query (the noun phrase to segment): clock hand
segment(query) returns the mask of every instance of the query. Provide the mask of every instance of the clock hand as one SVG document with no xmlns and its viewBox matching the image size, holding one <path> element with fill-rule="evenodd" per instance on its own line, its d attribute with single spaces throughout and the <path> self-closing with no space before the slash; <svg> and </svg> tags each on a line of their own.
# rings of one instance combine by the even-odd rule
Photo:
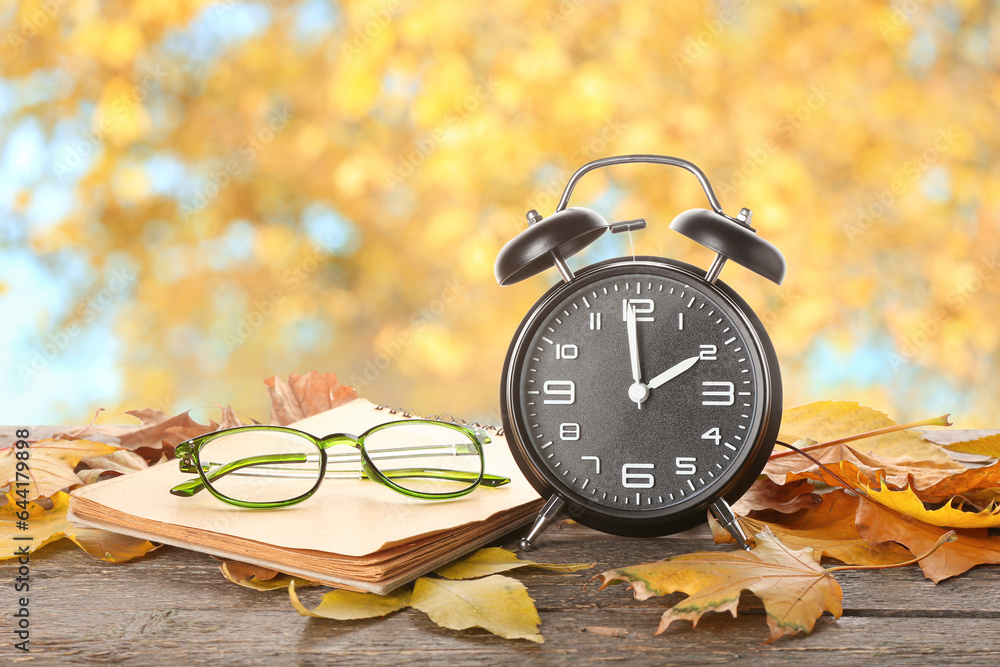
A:
<svg viewBox="0 0 1000 667">
<path fill-rule="evenodd" d="M 648 389 L 641 381 L 641 372 L 637 337 L 636 318 L 635 307 L 630 307 L 627 311 L 626 318 L 627 330 L 631 365 L 633 382 L 628 391 L 629 399 L 637 403 L 637 408 L 641 410 L 641 406 L 648 396 Z"/>
<path fill-rule="evenodd" d="M 657 388 L 678 376 L 688 370 L 696 364 L 700 357 L 696 356 L 684 360 L 676 364 L 667 370 L 654 377 L 647 385 L 649 389 L 653 389 Z"/>
</svg>

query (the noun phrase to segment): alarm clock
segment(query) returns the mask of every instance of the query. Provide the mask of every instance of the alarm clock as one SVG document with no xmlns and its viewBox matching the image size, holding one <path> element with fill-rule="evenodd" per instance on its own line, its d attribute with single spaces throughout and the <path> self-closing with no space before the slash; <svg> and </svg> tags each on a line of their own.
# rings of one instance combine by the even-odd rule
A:
<svg viewBox="0 0 1000 667">
<path fill-rule="evenodd" d="M 782 401 L 780 373 L 774 349 L 760 320 L 735 290 L 718 279 L 725 264 L 731 260 L 780 285 L 785 275 L 785 261 L 780 251 L 751 228 L 752 212 L 744 207 L 735 218 L 724 213 L 704 172 L 684 159 L 657 155 L 627 155 L 591 161 L 573 173 L 553 214 L 546 218 L 530 210 L 527 228 L 505 245 L 496 259 L 495 276 L 500 285 L 511 285 L 554 266 L 562 279 L 537 301 L 518 326 L 504 361 L 501 384 L 501 414 L 509 446 L 521 471 L 546 502 L 520 547 L 527 550 L 554 519 L 563 513 L 594 529 L 623 536 L 658 536 L 686 530 L 704 521 L 709 509 L 745 549 L 749 546 L 728 503 L 735 502 L 761 473 L 778 435 Z M 566 206 L 580 177 L 595 169 L 626 163 L 649 163 L 680 167 L 697 176 L 712 208 L 687 210 L 673 220 L 669 227 L 717 253 L 708 270 L 664 257 L 634 256 L 605 260 L 574 272 L 565 261 L 605 234 L 644 229 L 645 219 L 609 223 L 594 210 Z"/>
</svg>

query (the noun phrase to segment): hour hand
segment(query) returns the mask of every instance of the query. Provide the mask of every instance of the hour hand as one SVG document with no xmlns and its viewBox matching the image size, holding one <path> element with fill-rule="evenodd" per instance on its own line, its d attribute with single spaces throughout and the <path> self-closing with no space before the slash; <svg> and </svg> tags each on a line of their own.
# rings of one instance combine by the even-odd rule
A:
<svg viewBox="0 0 1000 667">
<path fill-rule="evenodd" d="M 633 382 L 637 383 L 641 382 L 641 375 L 637 335 L 636 316 L 634 307 L 630 307 L 627 312 L 626 321 L 627 319 L 627 329 L 632 375 Z"/>
<path fill-rule="evenodd" d="M 647 386 L 650 389 L 655 389 L 673 379 L 688 370 L 696 364 L 700 357 L 696 356 L 684 360 L 676 364 L 670 368 L 651 379 Z"/>
</svg>

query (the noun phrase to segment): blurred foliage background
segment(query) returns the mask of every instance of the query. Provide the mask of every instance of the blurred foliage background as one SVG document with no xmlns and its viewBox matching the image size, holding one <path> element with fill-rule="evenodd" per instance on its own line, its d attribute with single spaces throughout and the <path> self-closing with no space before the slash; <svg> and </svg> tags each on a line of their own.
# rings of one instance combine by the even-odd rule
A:
<svg viewBox="0 0 1000 667">
<path fill-rule="evenodd" d="M 108 422 L 127 422 L 122 410 L 153 406 L 170 411 L 219 402 L 266 420 L 264 376 L 330 369 L 374 401 L 496 419 L 503 357 L 519 319 L 557 277 L 554 272 L 502 289 L 492 278 L 495 254 L 523 226 L 530 207 L 548 216 L 573 169 L 597 157 L 634 152 L 662 153 L 691 159 L 708 174 L 727 213 L 753 208 L 755 228 L 785 252 L 790 271 L 779 288 L 731 263 L 722 278 L 743 294 L 769 327 L 782 365 L 787 406 L 826 397 L 860 400 L 904 420 L 952 411 L 960 426 L 998 426 L 1000 285 L 1000 185 L 997 181 L 1000 21 L 996 1 L 718 1 L 586 0 L 259 2 L 25 0 L 0 9 L 0 284 L 3 423 L 81 423 L 100 405 Z M 589 174 L 572 199 L 613 219 L 647 217 L 649 228 L 633 235 L 636 253 L 674 256 L 706 268 L 712 255 L 666 227 L 678 212 L 707 204 L 694 178 L 678 169 L 626 166 Z M 613 236 L 569 262 L 574 266 L 631 252 L 628 239 Z"/>
</svg>

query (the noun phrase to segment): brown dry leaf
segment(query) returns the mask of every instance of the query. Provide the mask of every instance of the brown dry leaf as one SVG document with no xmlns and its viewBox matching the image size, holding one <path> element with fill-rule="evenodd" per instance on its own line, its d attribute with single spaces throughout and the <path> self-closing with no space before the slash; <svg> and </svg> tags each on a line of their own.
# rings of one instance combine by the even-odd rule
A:
<svg viewBox="0 0 1000 667">
<path fill-rule="evenodd" d="M 18 481 L 28 481 L 28 500 L 40 497 L 50 497 L 58 491 L 83 484 L 82 480 L 75 474 L 74 469 L 82 459 L 104 455 L 115 451 L 119 448 L 107 444 L 86 440 L 67 440 L 47 439 L 31 443 L 27 450 L 16 450 L 13 446 L 0 452 L 0 485 Z M 17 477 L 18 451 L 27 451 L 29 456 L 27 469 L 20 472 L 21 477 Z"/>
<path fill-rule="evenodd" d="M 26 521 L 29 530 L 20 530 L 17 526 L 17 513 L 23 511 L 16 504 L 19 499 L 15 494 L 6 494 L 6 503 L 0 510 L 0 559 L 13 558 L 18 547 L 26 547 L 30 554 L 45 545 L 65 537 L 72 540 L 92 557 L 109 562 L 122 562 L 142 555 L 156 548 L 153 544 L 147 541 L 94 529 L 78 529 L 66 519 L 70 495 L 64 492 L 58 492 L 51 497 L 51 508 L 35 502 L 26 503 L 29 515 Z M 31 541 L 14 540 L 18 537 L 33 537 Z"/>
<path fill-rule="evenodd" d="M 954 461 L 918 461 L 908 457 L 894 458 L 881 457 L 862 453 L 845 444 L 840 444 L 808 452 L 819 462 L 843 471 L 838 473 L 849 482 L 855 481 L 859 470 L 873 482 L 879 479 L 884 479 L 895 488 L 903 488 L 907 486 L 927 487 L 967 468 Z M 841 482 L 815 464 L 799 454 L 770 459 L 764 469 L 763 474 L 778 485 L 801 479 L 809 479 L 822 482 L 832 486 L 844 486 Z"/>
<path fill-rule="evenodd" d="M 755 481 L 744 495 L 731 507 L 737 515 L 746 515 L 755 510 L 772 510 L 784 513 L 792 513 L 807 508 L 819 506 L 822 502 L 820 496 L 814 493 L 814 486 L 809 480 L 801 479 L 789 483 L 779 484 L 766 477 Z"/>
<path fill-rule="evenodd" d="M 323 584 L 309 580 L 282 573 L 275 570 L 241 562 L 222 562 L 220 566 L 220 570 L 226 579 L 241 586 L 255 590 L 264 591 L 288 588 L 292 583 L 298 588 L 315 587 Z"/>
<path fill-rule="evenodd" d="M 77 467 L 76 473 L 85 484 L 89 484 L 147 468 L 147 462 L 141 456 L 129 450 L 121 449 L 102 456 L 83 459 Z"/>
<path fill-rule="evenodd" d="M 896 425 L 886 414 L 854 402 L 842 401 L 821 401 L 785 410 L 782 416 L 781 432 L 786 442 L 807 438 L 820 442 L 827 442 L 870 431 Z M 864 446 L 857 449 L 885 458 L 895 458 L 908 457 L 915 460 L 951 463 L 951 458 L 938 447 L 928 442 L 912 431 L 902 431 L 864 439 Z"/>
<path fill-rule="evenodd" d="M 331 409 L 359 397 L 355 389 L 341 384 L 334 373 L 320 373 L 314 370 L 304 375 L 290 373 L 287 384 L 277 376 L 264 379 L 271 401 L 271 424 L 286 425 Z"/>
<path fill-rule="evenodd" d="M 911 552 L 891 541 L 873 544 L 862 539 L 856 526 L 856 513 L 860 499 L 840 489 L 823 494 L 819 506 L 790 515 L 784 515 L 773 511 L 760 513 L 753 517 L 739 516 L 738 521 L 747 535 L 756 535 L 768 527 L 782 543 L 792 549 L 812 548 L 815 554 L 821 554 L 851 565 L 880 565 L 900 563 L 912 558 Z M 731 535 L 710 516 L 709 521 L 716 544 L 736 542 Z"/>
<path fill-rule="evenodd" d="M 151 409 L 126 411 L 126 413 L 139 419 L 142 424 L 139 428 L 122 433 L 120 437 L 120 445 L 139 454 L 151 465 L 160 461 L 163 457 L 172 458 L 174 449 L 180 442 L 217 429 L 217 424 L 210 420 L 208 424 L 201 424 L 192 418 L 187 411 L 171 417 L 160 411 Z"/>
<path fill-rule="evenodd" d="M 926 553 L 942 535 L 948 532 L 948 528 L 934 526 L 904 515 L 873 502 L 867 502 L 859 505 L 856 521 L 860 535 L 869 542 L 878 543 L 890 540 L 900 543 L 914 553 Z M 1000 564 L 1000 537 L 988 537 L 988 529 L 975 529 L 955 530 L 957 537 L 955 541 L 941 545 L 938 550 L 922 559 L 919 564 L 926 577 L 937 583 L 943 580 L 963 573 L 977 565 L 984 564 Z"/>
<path fill-rule="evenodd" d="M 989 466 L 967 469 L 957 474 L 948 477 L 927 488 L 921 489 L 916 489 L 917 495 L 925 502 L 942 502 L 956 496 L 972 500 L 981 508 L 985 508 L 992 502 L 1000 499 L 1000 461 Z"/>
<path fill-rule="evenodd" d="M 770 630 L 769 643 L 783 636 L 812 631 L 817 618 L 824 612 L 830 612 L 837 619 L 842 613 L 842 591 L 836 579 L 817 564 L 811 548 L 799 550 L 790 549 L 777 540 L 768 528 L 757 535 L 754 550 L 725 553 L 715 552 L 700 552 L 682 555 L 646 564 L 610 570 L 597 576 L 603 588 L 621 581 L 631 583 L 637 600 L 680 592 L 689 596 L 664 613 L 656 633 L 661 633 L 677 620 L 691 620 L 695 627 L 702 615 L 708 612 L 730 612 L 735 618 L 741 591 L 748 590 L 759 597 L 764 605 Z"/>
</svg>

